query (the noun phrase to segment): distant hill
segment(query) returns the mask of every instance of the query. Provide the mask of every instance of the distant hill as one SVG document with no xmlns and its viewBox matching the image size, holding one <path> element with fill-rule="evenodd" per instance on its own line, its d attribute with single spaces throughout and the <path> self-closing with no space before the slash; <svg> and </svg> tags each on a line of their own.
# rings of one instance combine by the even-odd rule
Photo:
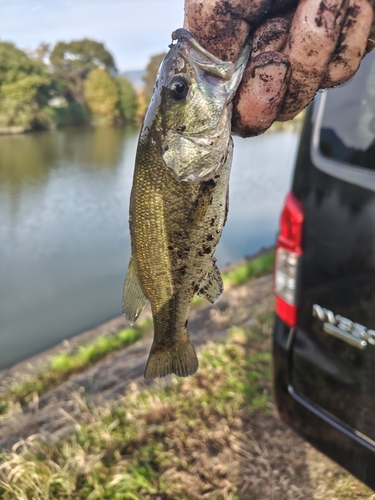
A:
<svg viewBox="0 0 375 500">
<path fill-rule="evenodd" d="M 143 75 L 145 74 L 145 70 L 133 70 L 129 71 L 125 71 L 120 75 L 127 79 L 134 85 L 132 86 L 144 87 L 144 82 L 142 79 Z"/>
</svg>

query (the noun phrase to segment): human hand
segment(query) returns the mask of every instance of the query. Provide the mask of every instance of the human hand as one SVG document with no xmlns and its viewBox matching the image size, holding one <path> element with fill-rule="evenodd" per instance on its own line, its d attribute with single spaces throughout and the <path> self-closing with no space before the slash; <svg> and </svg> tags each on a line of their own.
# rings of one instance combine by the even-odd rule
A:
<svg viewBox="0 0 375 500">
<path fill-rule="evenodd" d="M 185 0 L 185 18 L 184 27 L 189 30 L 202 46 L 221 59 L 235 61 L 250 32 L 253 39 L 254 48 L 240 86 L 235 97 L 232 124 L 232 132 L 245 137 L 257 135 L 268 129 L 275 120 L 283 121 L 290 120 L 306 107 L 320 88 L 328 88 L 345 82 L 355 74 L 364 55 L 375 46 L 374 10 L 368 0 L 299 0 L 298 5 L 295 0 L 200 0 Z"/>
</svg>

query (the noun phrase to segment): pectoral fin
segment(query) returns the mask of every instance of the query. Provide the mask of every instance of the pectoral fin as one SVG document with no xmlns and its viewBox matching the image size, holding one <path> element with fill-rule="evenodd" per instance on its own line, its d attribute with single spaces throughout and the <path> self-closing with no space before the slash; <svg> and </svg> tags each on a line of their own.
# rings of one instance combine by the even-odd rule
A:
<svg viewBox="0 0 375 500">
<path fill-rule="evenodd" d="M 202 282 L 199 289 L 197 293 L 198 296 L 207 300 L 212 303 L 214 303 L 221 297 L 223 290 L 223 283 L 219 269 L 216 265 L 215 261 L 211 270 L 206 276 Z"/>
<path fill-rule="evenodd" d="M 131 257 L 128 268 L 127 274 L 125 279 L 123 295 L 123 311 L 125 316 L 131 324 L 135 323 L 148 300 L 143 291 L 139 279 L 136 264 L 132 256 Z"/>
</svg>

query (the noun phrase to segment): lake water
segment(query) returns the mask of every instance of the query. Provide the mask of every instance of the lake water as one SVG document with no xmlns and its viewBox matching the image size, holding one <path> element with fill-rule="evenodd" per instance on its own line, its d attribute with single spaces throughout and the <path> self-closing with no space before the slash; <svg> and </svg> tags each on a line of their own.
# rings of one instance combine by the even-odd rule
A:
<svg viewBox="0 0 375 500">
<path fill-rule="evenodd" d="M 0 369 L 54 345 L 63 340 L 121 314 L 122 289 L 130 252 L 128 224 L 128 207 L 138 130 L 106 128 L 71 128 L 58 131 L 0 137 Z M 274 243 L 277 231 L 279 214 L 290 183 L 298 139 L 294 133 L 276 133 L 245 140 L 236 138 L 230 190 L 230 207 L 228 221 L 215 254 L 221 267 Z"/>
</svg>

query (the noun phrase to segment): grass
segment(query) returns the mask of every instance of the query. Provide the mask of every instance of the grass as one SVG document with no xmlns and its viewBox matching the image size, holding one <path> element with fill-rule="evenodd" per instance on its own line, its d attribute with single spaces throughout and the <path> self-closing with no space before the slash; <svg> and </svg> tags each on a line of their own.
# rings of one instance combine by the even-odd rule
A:
<svg viewBox="0 0 375 500">
<path fill-rule="evenodd" d="M 136 327 L 123 329 L 111 336 L 101 336 L 79 347 L 75 352 L 58 354 L 51 359 L 48 366 L 44 370 L 13 385 L 10 390 L 0 395 L 0 415 L 8 412 L 16 403 L 25 404 L 34 393 L 41 395 L 54 386 L 64 381 L 72 374 L 85 370 L 91 365 L 109 354 L 132 344 L 152 328 L 152 321 L 148 319 L 138 321 Z M 242 284 L 251 279 L 268 273 L 272 270 L 274 262 L 274 256 L 272 252 L 240 265 L 232 271 L 223 275 L 224 285 L 226 289 Z M 200 304 L 204 301 L 195 296 L 193 306 Z"/>
<path fill-rule="evenodd" d="M 87 368 L 110 353 L 130 345 L 137 341 L 145 331 L 150 330 L 151 326 L 151 320 L 146 319 L 136 328 L 125 328 L 110 336 L 100 336 L 90 342 L 80 346 L 72 353 L 62 353 L 52 357 L 47 367 L 38 373 L 12 385 L 10 390 L 0 395 L 0 414 L 6 413 L 17 403 L 23 404 L 27 402 L 28 398 L 35 393 L 41 395 L 53 386 L 62 382 L 72 374 L 79 372 Z"/>
<path fill-rule="evenodd" d="M 133 328 L 126 328 L 119 331 L 112 336 L 100 336 L 90 343 L 80 346 L 75 353 L 71 354 L 64 353 L 54 356 L 50 363 L 50 370 L 56 373 L 72 373 L 81 370 L 87 366 L 100 359 L 109 353 L 132 344 L 136 342 L 141 336 L 141 330 Z"/>
<path fill-rule="evenodd" d="M 253 318 L 251 327 L 231 326 L 225 342 L 206 345 L 200 353 L 200 370 L 195 376 L 184 379 L 173 377 L 149 389 L 133 385 L 121 401 L 96 407 L 83 392 L 72 393 L 72 397 L 79 401 L 82 412 L 73 432 L 67 433 L 65 438 L 51 443 L 41 435 L 34 435 L 0 455 L 0 499 L 5 500 L 230 500 L 299 500 L 347 500 L 351 499 L 374 500 L 375 494 L 358 481 L 306 444 L 276 418 L 272 401 L 270 359 L 272 312 Z"/>
<path fill-rule="evenodd" d="M 224 289 L 226 289 L 243 284 L 250 280 L 264 275 L 272 272 L 274 265 L 274 254 L 273 252 L 258 257 L 245 263 L 238 266 L 233 270 L 227 273 L 223 274 Z"/>
<path fill-rule="evenodd" d="M 227 481 L 223 481 L 223 471 L 212 471 L 216 461 L 210 462 L 210 456 L 217 456 L 225 450 L 231 454 L 239 441 L 228 435 L 229 428 L 238 429 L 240 416 L 244 408 L 251 408 L 250 414 L 258 412 L 269 413 L 271 397 L 269 386 L 269 352 L 261 354 L 254 351 L 257 335 L 248 329 L 232 328 L 226 343 L 210 344 L 201 352 L 199 374 L 187 379 L 172 378 L 171 384 L 149 390 L 134 389 L 120 404 L 95 409 L 88 401 L 81 401 L 85 408 L 85 424 L 77 424 L 77 431 L 66 439 L 53 444 L 35 440 L 23 445 L 17 452 L 3 452 L 0 468 L 0 497 L 4 500 L 36 500 L 59 499 L 84 500 L 107 499 L 140 500 L 163 499 L 178 500 L 200 498 L 236 498 L 234 485 L 228 488 Z M 205 486 L 205 481 L 196 471 L 201 467 L 201 474 L 212 474 L 211 485 Z M 212 490 L 212 496 L 200 496 Z"/>
</svg>

